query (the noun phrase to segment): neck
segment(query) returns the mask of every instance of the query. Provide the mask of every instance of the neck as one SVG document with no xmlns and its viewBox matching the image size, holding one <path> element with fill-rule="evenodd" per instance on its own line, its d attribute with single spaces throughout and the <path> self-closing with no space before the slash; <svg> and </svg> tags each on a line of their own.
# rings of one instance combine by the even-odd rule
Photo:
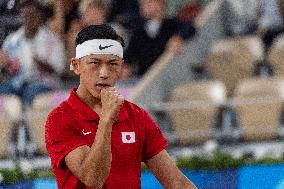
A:
<svg viewBox="0 0 284 189">
<path fill-rule="evenodd" d="M 80 85 L 79 86 L 76 92 L 77 96 L 92 109 L 97 113 L 100 115 L 101 110 L 102 106 L 101 101 L 100 99 L 93 96 L 90 92 Z"/>
<path fill-rule="evenodd" d="M 36 34 L 38 30 L 27 30 L 25 27 L 25 35 L 27 39 L 31 39 L 34 38 L 34 37 Z"/>
</svg>

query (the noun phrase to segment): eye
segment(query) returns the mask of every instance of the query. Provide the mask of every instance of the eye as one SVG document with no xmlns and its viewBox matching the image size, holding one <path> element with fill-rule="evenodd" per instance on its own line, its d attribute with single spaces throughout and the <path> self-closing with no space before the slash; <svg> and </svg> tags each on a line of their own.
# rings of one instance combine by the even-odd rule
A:
<svg viewBox="0 0 284 189">
<path fill-rule="evenodd" d="M 117 66 L 119 64 L 116 62 L 111 62 L 110 65 L 113 66 Z"/>
<path fill-rule="evenodd" d="M 94 61 L 90 62 L 90 64 L 93 64 L 96 65 L 100 63 L 97 61 Z"/>
</svg>

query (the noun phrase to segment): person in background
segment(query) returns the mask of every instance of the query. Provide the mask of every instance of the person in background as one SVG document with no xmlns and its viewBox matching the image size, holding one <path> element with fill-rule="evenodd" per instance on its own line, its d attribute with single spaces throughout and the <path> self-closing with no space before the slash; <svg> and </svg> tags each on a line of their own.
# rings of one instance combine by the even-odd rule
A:
<svg viewBox="0 0 284 189">
<path fill-rule="evenodd" d="M 65 37 L 65 36 L 73 26 L 72 25 L 77 23 L 79 19 L 78 10 L 79 2 L 75 0 L 49 0 L 49 3 L 53 10 L 53 15 L 52 17 L 48 19 L 47 24 L 51 30 L 58 34 L 64 41 Z"/>
<path fill-rule="evenodd" d="M 179 21 L 175 18 L 166 18 L 165 12 L 167 5 L 167 0 L 139 0 L 141 18 L 134 21 L 131 25 L 132 34 L 130 40 L 126 53 L 125 58 L 126 62 L 135 75 L 141 77 L 155 61 L 165 50 L 169 50 L 173 52 L 178 55 L 183 51 L 184 40 L 189 38 L 195 33 L 195 29 L 191 23 L 184 24 Z"/>
<path fill-rule="evenodd" d="M 111 3 L 111 9 L 108 18 L 109 21 L 113 22 L 117 22 L 121 24 L 125 27 L 128 27 L 129 24 L 139 17 L 139 7 L 138 0 L 112 0 Z"/>
<path fill-rule="evenodd" d="M 90 25 L 98 25 L 103 24 L 107 22 L 107 17 L 109 9 L 110 3 L 110 1 L 106 0 L 82 0 L 78 6 L 78 20 L 74 21 L 69 31 L 66 35 L 66 44 L 67 58 L 70 59 L 75 56 L 75 50 L 74 52 L 75 46 L 75 42 L 74 42 L 78 32 L 84 27 Z"/>
<path fill-rule="evenodd" d="M 242 35 L 253 35 L 251 34 L 257 35 L 262 39 L 266 47 L 266 50 L 268 50 L 272 43 L 274 38 L 283 31 L 283 21 L 278 0 L 241 0 L 237 1 L 231 0 L 226 0 L 224 7 L 224 14 L 223 16 L 224 24 L 227 35 L 231 36 Z"/>
<path fill-rule="evenodd" d="M 33 0 L 25 0 L 17 4 L 23 19 L 23 26 L 6 38 L 3 44 L 2 49 L 0 52 L 0 67 L 12 70 L 12 72 L 9 72 L 10 76 L 0 83 L 0 94 L 14 94 L 20 96 L 23 103 L 24 107 L 31 105 L 34 97 L 40 93 L 46 92 L 59 87 L 60 83 L 59 75 L 61 74 L 66 60 L 64 50 L 64 45 L 58 36 L 46 27 L 44 23 L 44 6 L 39 1 Z"/>
<path fill-rule="evenodd" d="M 108 23 L 110 25 L 115 29 L 117 33 L 125 39 L 125 41 L 126 47 L 129 39 L 128 32 L 122 25 L 117 22 L 108 22 L 108 18 L 110 13 L 112 1 L 110 0 L 82 0 L 79 5 L 79 19 L 80 17 L 79 23 L 75 24 L 72 25 L 72 28 L 70 28 L 70 31 L 66 37 L 66 46 L 67 56 L 70 60 L 75 54 L 75 39 L 79 31 L 83 28 L 90 25 L 99 25 Z M 124 74 L 121 75 L 121 79 L 126 78 L 128 79 L 130 74 L 129 74 L 127 69 L 124 69 Z"/>
</svg>

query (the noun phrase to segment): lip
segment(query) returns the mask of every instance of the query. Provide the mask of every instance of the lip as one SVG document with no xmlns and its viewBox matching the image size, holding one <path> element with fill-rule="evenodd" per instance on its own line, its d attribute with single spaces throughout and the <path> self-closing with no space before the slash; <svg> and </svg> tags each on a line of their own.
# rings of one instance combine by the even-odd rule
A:
<svg viewBox="0 0 284 189">
<path fill-rule="evenodd" d="M 106 84 L 96 84 L 96 88 L 100 91 L 103 89 L 110 87 L 110 85 Z"/>
</svg>

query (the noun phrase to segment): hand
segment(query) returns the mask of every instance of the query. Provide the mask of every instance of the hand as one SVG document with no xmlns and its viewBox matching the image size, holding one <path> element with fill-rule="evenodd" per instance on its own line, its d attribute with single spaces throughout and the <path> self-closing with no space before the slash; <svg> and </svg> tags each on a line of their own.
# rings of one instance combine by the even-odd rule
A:
<svg viewBox="0 0 284 189">
<path fill-rule="evenodd" d="M 47 73 L 52 74 L 50 73 L 55 73 L 55 71 L 52 67 L 52 66 L 49 65 L 47 61 L 43 60 L 42 60 L 39 58 L 35 56 L 34 59 L 34 61 L 33 61 L 38 70 L 43 73 Z"/>
<path fill-rule="evenodd" d="M 180 55 L 182 52 L 184 45 L 184 40 L 179 36 L 174 36 L 170 38 L 167 43 L 167 50 L 171 52 L 174 52 L 175 55 Z"/>
<path fill-rule="evenodd" d="M 0 50 L 0 67 L 6 67 L 9 63 L 9 58 L 6 52 Z"/>
<path fill-rule="evenodd" d="M 121 105 L 122 105 L 123 101 L 123 97 L 116 91 L 114 87 L 107 87 L 109 88 L 102 89 L 101 92 L 101 101 L 102 105 L 101 120 L 102 120 L 108 123 L 114 123 L 114 122 L 116 119 L 118 113 L 119 113 Z"/>
</svg>

